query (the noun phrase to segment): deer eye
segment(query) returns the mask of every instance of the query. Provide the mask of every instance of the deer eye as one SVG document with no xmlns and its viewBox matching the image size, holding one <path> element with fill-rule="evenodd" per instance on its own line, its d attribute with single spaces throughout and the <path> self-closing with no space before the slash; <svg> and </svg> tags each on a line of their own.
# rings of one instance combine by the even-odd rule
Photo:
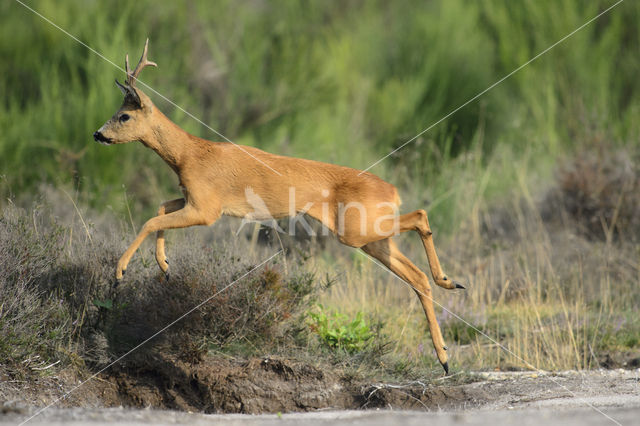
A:
<svg viewBox="0 0 640 426">
<path fill-rule="evenodd" d="M 128 121 L 130 118 L 131 117 L 127 114 L 122 114 L 121 116 L 120 114 L 119 121 L 122 123 Z"/>
</svg>

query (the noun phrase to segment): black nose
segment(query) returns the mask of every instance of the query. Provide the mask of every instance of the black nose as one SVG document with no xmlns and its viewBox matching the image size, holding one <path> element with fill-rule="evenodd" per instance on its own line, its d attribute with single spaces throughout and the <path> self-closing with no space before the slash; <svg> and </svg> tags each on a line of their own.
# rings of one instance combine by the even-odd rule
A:
<svg viewBox="0 0 640 426">
<path fill-rule="evenodd" d="M 102 142 L 108 142 L 108 138 L 105 137 L 101 132 L 97 131 L 93 133 L 93 136 L 95 141 Z"/>
</svg>

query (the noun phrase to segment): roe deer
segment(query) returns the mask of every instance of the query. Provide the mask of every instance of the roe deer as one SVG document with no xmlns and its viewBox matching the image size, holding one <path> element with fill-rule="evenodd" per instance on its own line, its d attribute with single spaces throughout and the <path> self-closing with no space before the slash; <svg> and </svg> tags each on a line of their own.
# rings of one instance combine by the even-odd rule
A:
<svg viewBox="0 0 640 426">
<path fill-rule="evenodd" d="M 261 215 L 277 218 L 305 213 L 318 220 L 336 235 L 341 243 L 362 250 L 377 259 L 399 277 L 411 285 L 422 303 L 437 356 L 444 369 L 448 373 L 446 347 L 434 312 L 431 289 L 427 276 L 402 254 L 391 237 L 406 231 L 416 231 L 422 240 L 434 282 L 445 289 L 465 288 L 443 274 L 436 252 L 426 211 L 419 210 L 403 215 L 399 215 L 400 200 L 396 188 L 373 174 L 341 166 L 271 154 L 255 148 L 224 142 L 215 143 L 189 134 L 168 119 L 135 84 L 142 68 L 157 65 L 147 60 L 148 38 L 141 59 L 133 71 L 129 71 L 128 54 L 125 61 L 127 77 L 124 85 L 115 80 L 125 97 L 122 106 L 93 136 L 95 140 L 107 145 L 137 141 L 154 150 L 177 174 L 184 197 L 162 203 L 156 216 L 147 221 L 133 242 L 118 261 L 115 276 L 117 284 L 121 279 L 133 254 L 148 235 L 156 231 L 156 260 L 161 270 L 167 275 L 169 266 L 165 256 L 164 230 L 200 225 L 211 225 L 222 215 L 258 218 L 246 193 L 260 198 Z"/>
</svg>

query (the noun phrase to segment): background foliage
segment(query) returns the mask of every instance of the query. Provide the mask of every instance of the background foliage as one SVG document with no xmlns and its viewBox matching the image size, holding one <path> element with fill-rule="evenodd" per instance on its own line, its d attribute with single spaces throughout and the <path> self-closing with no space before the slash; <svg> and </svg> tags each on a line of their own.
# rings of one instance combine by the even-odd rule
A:
<svg viewBox="0 0 640 426">
<path fill-rule="evenodd" d="M 150 37 L 150 57 L 160 68 L 144 71 L 143 81 L 232 140 L 274 152 L 365 168 L 610 5 L 613 1 L 491 1 L 323 2 L 252 1 L 130 2 L 57 2 L 45 0 L 28 4 L 121 67 L 126 52 L 137 59 L 146 36 Z M 455 186 L 490 170 L 485 190 L 501 193 L 513 172 L 524 163 L 534 163 L 537 172 L 548 175 L 555 158 L 567 149 L 574 150 L 586 125 L 604 129 L 621 143 L 636 143 L 634 118 L 639 108 L 637 77 L 640 6 L 633 2 L 625 2 L 379 165 L 371 170 L 395 182 L 419 204 L 436 200 L 431 209 L 449 211 L 449 215 L 433 214 L 437 225 L 449 228 L 463 218 L 451 208 L 469 198 Z M 138 144 L 106 148 L 92 142 L 91 134 L 120 106 L 121 95 L 112 82 L 124 73 L 18 4 L 7 0 L 0 5 L 0 94 L 0 172 L 4 177 L 2 196 L 27 194 L 43 181 L 76 186 L 83 199 L 98 207 L 109 205 L 123 213 L 122 183 L 131 191 L 131 209 L 152 211 L 160 201 L 176 193 L 176 180 L 161 161 Z M 223 139 L 157 96 L 149 93 L 162 110 L 186 130 L 214 141 Z M 466 175 L 467 164 L 455 160 L 466 155 L 482 165 Z"/>
</svg>

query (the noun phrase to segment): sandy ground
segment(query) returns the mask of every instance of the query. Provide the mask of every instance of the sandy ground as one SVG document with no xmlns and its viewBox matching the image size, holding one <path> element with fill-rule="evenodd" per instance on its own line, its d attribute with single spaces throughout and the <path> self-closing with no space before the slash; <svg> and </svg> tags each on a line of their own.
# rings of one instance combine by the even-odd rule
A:
<svg viewBox="0 0 640 426">
<path fill-rule="evenodd" d="M 453 399 L 442 406 L 432 406 L 422 403 L 420 410 L 404 411 L 397 408 L 407 406 L 401 402 L 395 407 L 391 401 L 401 401 L 396 395 L 411 389 L 406 395 L 414 399 L 416 384 L 403 385 L 375 384 L 366 389 L 368 401 L 387 401 L 387 407 L 367 410 L 337 410 L 327 409 L 304 413 L 257 415 L 235 414 L 206 414 L 148 409 L 114 408 L 50 408 L 28 421 L 28 425 L 96 425 L 107 424 L 130 425 L 153 424 L 194 425 L 217 424 L 230 425 L 245 424 L 258 426 L 291 424 L 312 425 L 338 424 L 359 425 L 419 424 L 452 425 L 509 424 L 526 425 L 604 425 L 609 424 L 640 425 L 640 369 L 634 370 L 606 370 L 583 372 L 570 371 L 561 373 L 476 373 L 476 382 L 446 388 L 455 390 Z M 5 402 L 0 411 L 0 425 L 20 424 L 38 411 L 35 407 L 23 406 L 18 402 Z M 385 393 L 396 394 L 395 398 L 384 398 Z M 425 395 L 433 385 L 424 388 Z"/>
<path fill-rule="evenodd" d="M 77 409 L 61 411 L 47 421 L 41 419 L 28 422 L 29 425 L 108 425 L 211 425 L 218 424 L 227 426 L 244 425 L 255 426 L 288 425 L 360 425 L 383 426 L 400 424 L 404 426 L 421 425 L 486 425 L 490 424 L 526 426 L 531 425 L 559 426 L 586 425 L 640 425 L 640 408 L 602 407 L 608 418 L 590 408 L 556 409 L 547 407 L 538 409 L 486 410 L 470 410 L 463 412 L 426 412 L 381 410 L 359 411 L 334 411 L 315 413 L 300 413 L 279 415 L 207 415 L 145 410 L 121 410 L 115 409 L 91 411 Z M 17 424 L 7 422 L 1 424 Z"/>
</svg>

